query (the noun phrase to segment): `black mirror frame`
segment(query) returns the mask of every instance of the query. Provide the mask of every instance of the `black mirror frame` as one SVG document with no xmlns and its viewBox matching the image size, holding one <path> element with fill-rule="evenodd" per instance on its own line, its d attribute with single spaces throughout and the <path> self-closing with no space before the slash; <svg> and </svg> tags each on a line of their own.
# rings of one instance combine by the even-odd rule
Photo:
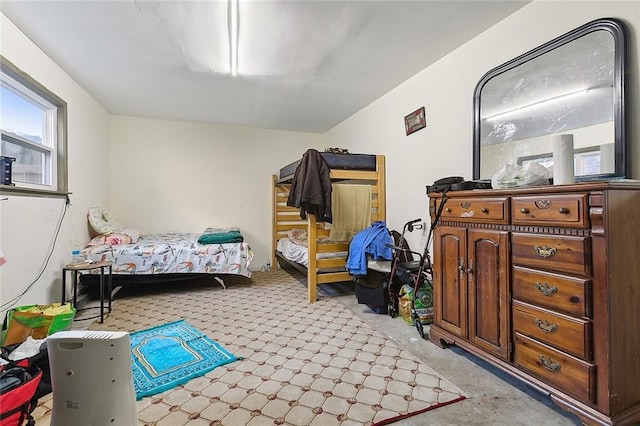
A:
<svg viewBox="0 0 640 426">
<path fill-rule="evenodd" d="M 614 59 L 614 108 L 613 112 L 614 120 L 615 172 L 611 174 L 576 176 L 576 181 L 590 180 L 602 180 L 616 178 L 630 178 L 630 162 L 627 112 L 625 106 L 627 95 L 625 77 L 627 70 L 627 31 L 623 22 L 614 18 L 602 18 L 594 20 L 556 38 L 509 61 L 489 71 L 480 79 L 474 91 L 474 127 L 473 150 L 473 179 L 480 179 L 480 136 L 481 123 L 480 118 L 481 92 L 485 84 L 492 78 L 561 46 L 592 32 L 602 30 L 609 31 L 613 35 L 615 48 Z"/>
</svg>

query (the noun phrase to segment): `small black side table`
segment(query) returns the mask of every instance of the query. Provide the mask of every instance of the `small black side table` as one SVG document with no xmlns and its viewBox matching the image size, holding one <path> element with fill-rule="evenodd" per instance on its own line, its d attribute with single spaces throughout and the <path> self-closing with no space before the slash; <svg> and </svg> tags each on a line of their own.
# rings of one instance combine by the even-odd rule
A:
<svg viewBox="0 0 640 426">
<path fill-rule="evenodd" d="M 73 307 L 76 308 L 77 300 L 77 293 L 78 275 L 80 271 L 100 270 L 100 279 L 99 283 L 100 299 L 100 323 L 103 323 L 104 315 L 105 292 L 108 297 L 108 312 L 110 313 L 112 309 L 112 261 L 102 261 L 100 262 L 74 264 L 67 264 L 62 271 L 62 304 L 66 304 L 66 278 L 67 272 L 73 272 Z M 105 281 L 105 269 L 108 269 L 108 276 Z"/>
</svg>

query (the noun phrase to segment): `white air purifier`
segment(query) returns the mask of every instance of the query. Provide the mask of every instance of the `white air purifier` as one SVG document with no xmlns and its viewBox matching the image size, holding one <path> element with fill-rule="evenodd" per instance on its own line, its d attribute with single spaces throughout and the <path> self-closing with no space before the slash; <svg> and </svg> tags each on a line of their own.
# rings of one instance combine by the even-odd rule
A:
<svg viewBox="0 0 640 426">
<path fill-rule="evenodd" d="M 59 331 L 47 338 L 47 343 L 53 391 L 53 401 L 51 426 L 134 426 L 138 424 L 135 393 L 133 383 L 131 353 L 129 333 L 125 332 L 90 331 Z"/>
</svg>

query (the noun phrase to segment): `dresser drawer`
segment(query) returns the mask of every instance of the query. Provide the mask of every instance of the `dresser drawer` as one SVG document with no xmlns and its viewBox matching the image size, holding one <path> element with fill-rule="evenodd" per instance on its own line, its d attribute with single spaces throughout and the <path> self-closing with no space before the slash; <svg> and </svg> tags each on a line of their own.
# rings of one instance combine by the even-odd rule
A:
<svg viewBox="0 0 640 426">
<path fill-rule="evenodd" d="M 557 236 L 513 233 L 512 238 L 512 260 L 514 265 L 528 266 L 552 271 L 565 272 L 591 276 L 590 247 L 590 239 L 587 237 Z"/>
<path fill-rule="evenodd" d="M 442 220 L 452 220 L 470 222 L 485 222 L 506 224 L 509 220 L 508 202 L 507 198 L 447 198 L 441 216 Z"/>
<path fill-rule="evenodd" d="M 513 298 L 522 301 L 547 308 L 578 317 L 591 317 L 591 280 L 572 277 L 515 266 L 513 270 Z"/>
<path fill-rule="evenodd" d="M 512 198 L 512 223 L 516 225 L 531 225 L 556 226 L 580 228 L 584 228 L 588 227 L 588 199 L 586 194 L 569 194 L 571 195 L 526 196 L 516 196 Z"/>
<path fill-rule="evenodd" d="M 515 333 L 515 347 L 514 360 L 515 364 L 533 375 L 550 384 L 576 396 L 582 400 L 595 401 L 596 377 L 596 366 L 586 362 L 572 356 L 556 350 L 551 347 L 535 341 L 519 333 Z"/>
<path fill-rule="evenodd" d="M 515 331 L 528 336 L 585 360 L 592 360 L 592 331 L 591 322 L 567 316 L 516 301 L 513 301 L 513 327 Z"/>
</svg>

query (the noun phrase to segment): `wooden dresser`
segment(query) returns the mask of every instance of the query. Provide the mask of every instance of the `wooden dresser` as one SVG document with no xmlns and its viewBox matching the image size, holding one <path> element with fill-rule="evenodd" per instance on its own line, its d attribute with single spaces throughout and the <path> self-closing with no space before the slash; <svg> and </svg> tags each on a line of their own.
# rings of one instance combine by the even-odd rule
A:
<svg viewBox="0 0 640 426">
<path fill-rule="evenodd" d="M 548 393 L 556 404 L 578 416 L 586 424 L 633 424 L 640 421 L 640 181 L 590 183 L 497 190 L 456 191 L 448 193 L 439 223 L 434 232 L 433 251 L 434 322 L 429 329 L 430 340 L 443 347 L 454 343 L 543 392 Z M 430 214 L 433 219 L 443 195 L 433 192 L 430 196 Z"/>
</svg>

